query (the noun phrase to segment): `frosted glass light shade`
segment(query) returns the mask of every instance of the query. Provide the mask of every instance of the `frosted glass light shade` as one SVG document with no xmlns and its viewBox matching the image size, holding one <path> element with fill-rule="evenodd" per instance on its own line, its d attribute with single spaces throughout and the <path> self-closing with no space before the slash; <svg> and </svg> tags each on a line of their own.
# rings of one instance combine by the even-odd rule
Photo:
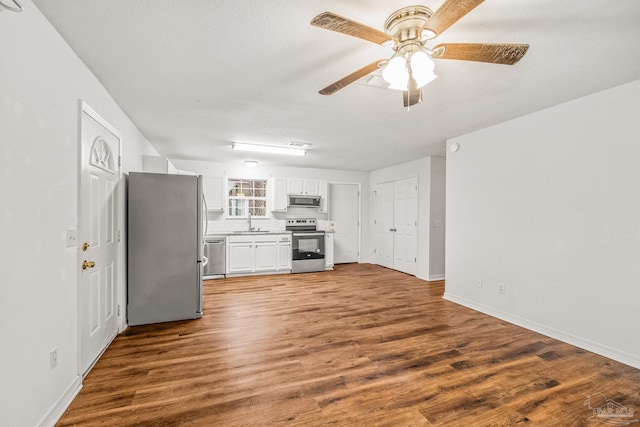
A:
<svg viewBox="0 0 640 427">
<path fill-rule="evenodd" d="M 243 143 L 232 143 L 232 149 L 236 150 L 245 151 L 279 154 L 291 155 L 304 156 L 306 155 L 306 150 L 302 149 L 286 147 L 282 146 L 274 146 L 253 144 Z"/>
<path fill-rule="evenodd" d="M 413 78 L 416 80 L 417 87 L 420 88 L 432 81 L 437 77 L 434 72 L 435 65 L 432 59 L 423 51 L 417 51 L 411 56 L 410 61 Z"/>
<path fill-rule="evenodd" d="M 389 84 L 391 89 L 402 90 L 407 90 L 408 86 L 409 74 L 407 67 L 407 60 L 401 55 L 396 55 L 390 59 L 388 63 L 382 71 L 382 78 Z"/>
</svg>

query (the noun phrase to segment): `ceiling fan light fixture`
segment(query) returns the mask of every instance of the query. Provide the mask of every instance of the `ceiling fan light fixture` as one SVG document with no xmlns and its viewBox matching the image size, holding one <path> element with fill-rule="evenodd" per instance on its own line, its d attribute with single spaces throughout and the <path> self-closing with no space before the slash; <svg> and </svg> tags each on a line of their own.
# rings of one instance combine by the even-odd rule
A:
<svg viewBox="0 0 640 427">
<path fill-rule="evenodd" d="M 433 61 L 425 51 L 417 51 L 411 55 L 410 63 L 412 75 L 416 81 L 417 87 L 420 88 L 432 81 L 437 77 L 434 72 L 435 66 Z"/>
<path fill-rule="evenodd" d="M 383 79 L 389 84 L 391 89 L 402 90 L 406 90 L 408 86 L 409 74 L 407 67 L 407 62 L 403 54 L 395 54 L 388 62 L 382 72 Z"/>
</svg>

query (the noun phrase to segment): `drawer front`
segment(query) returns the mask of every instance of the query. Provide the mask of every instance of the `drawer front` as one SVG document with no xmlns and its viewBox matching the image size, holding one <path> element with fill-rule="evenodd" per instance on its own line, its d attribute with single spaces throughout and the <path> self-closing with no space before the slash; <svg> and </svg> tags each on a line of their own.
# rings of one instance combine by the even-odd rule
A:
<svg viewBox="0 0 640 427">
<path fill-rule="evenodd" d="M 253 242 L 254 240 L 254 236 L 248 235 L 240 235 L 236 236 L 232 236 L 228 237 L 228 242 L 231 243 L 236 243 Z"/>
<path fill-rule="evenodd" d="M 266 235 L 257 235 L 253 236 L 254 241 L 257 242 L 276 242 L 278 237 L 278 235 L 274 234 L 268 234 Z"/>
</svg>

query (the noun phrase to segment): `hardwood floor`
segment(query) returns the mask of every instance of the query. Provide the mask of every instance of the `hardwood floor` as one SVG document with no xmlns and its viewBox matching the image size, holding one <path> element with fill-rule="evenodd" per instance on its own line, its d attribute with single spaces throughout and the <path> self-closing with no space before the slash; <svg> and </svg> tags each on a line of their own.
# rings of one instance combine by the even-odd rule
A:
<svg viewBox="0 0 640 427">
<path fill-rule="evenodd" d="M 593 411 L 583 404 L 588 395 L 599 392 L 618 403 L 640 412 L 640 371 L 441 299 L 444 282 L 425 282 L 408 275 L 372 265 L 339 265 L 334 272 L 237 278 L 205 282 L 205 314 L 203 319 L 129 328 L 114 341 L 84 381 L 84 386 L 57 426 L 265 426 L 575 426 L 586 425 Z"/>
</svg>

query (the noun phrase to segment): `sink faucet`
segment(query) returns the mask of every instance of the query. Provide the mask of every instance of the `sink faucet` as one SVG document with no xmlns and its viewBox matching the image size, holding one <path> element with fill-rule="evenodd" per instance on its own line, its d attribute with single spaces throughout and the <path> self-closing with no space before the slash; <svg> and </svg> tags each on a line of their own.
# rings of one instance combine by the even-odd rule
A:
<svg viewBox="0 0 640 427">
<path fill-rule="evenodd" d="M 248 217 L 249 230 L 250 232 L 254 231 L 254 227 L 252 225 L 252 216 L 249 212 Z"/>
</svg>

